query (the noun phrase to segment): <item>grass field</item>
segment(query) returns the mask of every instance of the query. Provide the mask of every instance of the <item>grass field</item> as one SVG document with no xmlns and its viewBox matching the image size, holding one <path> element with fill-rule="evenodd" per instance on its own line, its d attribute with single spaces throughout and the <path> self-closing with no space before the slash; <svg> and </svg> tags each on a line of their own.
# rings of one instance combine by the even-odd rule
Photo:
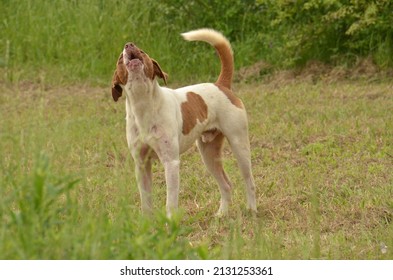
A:
<svg viewBox="0 0 393 280">
<path fill-rule="evenodd" d="M 118 104 L 112 101 L 109 88 L 78 85 L 59 87 L 43 83 L 0 83 L 0 259 L 314 259 L 393 259 L 393 85 L 392 81 L 376 80 L 339 81 L 335 82 L 273 79 L 264 83 L 235 84 L 237 94 L 244 101 L 249 115 L 253 170 L 257 186 L 258 215 L 254 217 L 245 211 L 245 201 L 243 183 L 230 150 L 225 150 L 225 167 L 235 186 L 232 205 L 228 216 L 220 219 L 213 217 L 219 205 L 218 187 L 205 169 L 195 147 L 182 156 L 180 205 L 182 214 L 170 222 L 164 216 L 165 188 L 163 169 L 157 162 L 154 166 L 154 202 L 157 212 L 150 218 L 141 217 L 139 208 L 140 202 L 133 171 L 133 164 L 126 146 L 123 98 Z"/>
</svg>

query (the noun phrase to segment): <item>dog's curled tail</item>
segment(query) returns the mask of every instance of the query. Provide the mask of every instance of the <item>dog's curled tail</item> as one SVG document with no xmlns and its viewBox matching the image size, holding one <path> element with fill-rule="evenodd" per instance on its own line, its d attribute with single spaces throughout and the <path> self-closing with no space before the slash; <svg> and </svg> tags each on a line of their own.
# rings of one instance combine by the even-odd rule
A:
<svg viewBox="0 0 393 280">
<path fill-rule="evenodd" d="M 233 54 L 232 49 L 230 43 L 226 37 L 219 32 L 212 29 L 203 28 L 196 30 L 187 32 L 181 34 L 185 40 L 192 41 L 204 41 L 214 46 L 218 53 L 220 58 L 221 64 L 221 69 L 220 74 L 216 83 L 217 84 L 225 87 L 231 89 L 232 82 L 234 70 L 234 65 Z"/>
</svg>

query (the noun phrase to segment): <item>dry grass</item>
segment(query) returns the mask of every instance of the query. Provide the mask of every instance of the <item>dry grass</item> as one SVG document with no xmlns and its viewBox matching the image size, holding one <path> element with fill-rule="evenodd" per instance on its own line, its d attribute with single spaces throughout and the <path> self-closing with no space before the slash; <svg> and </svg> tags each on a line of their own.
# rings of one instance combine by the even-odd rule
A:
<svg viewBox="0 0 393 280">
<path fill-rule="evenodd" d="M 330 259 L 377 259 L 392 258 L 393 237 L 393 179 L 392 175 L 393 159 L 393 86 L 391 82 L 363 80 L 353 81 L 331 81 L 302 78 L 298 82 L 278 76 L 265 84 L 236 84 L 237 93 L 245 103 L 249 115 L 253 170 L 258 189 L 258 215 L 254 217 L 245 211 L 245 201 L 242 180 L 230 151 L 227 146 L 225 167 L 235 185 L 232 208 L 227 218 L 219 219 L 213 218 L 219 203 L 218 187 L 206 171 L 196 150 L 192 149 L 182 156 L 180 205 L 184 213 L 178 226 L 187 230 L 177 235 L 179 251 L 198 250 L 198 254 L 207 258 Z M 57 229 L 57 235 L 44 237 L 55 249 L 29 255 L 16 239 L 10 243 L 15 230 L 11 220 L 1 228 L 0 251 L 5 253 L 0 258 L 112 258 L 189 258 L 187 254 L 168 255 L 156 253 L 154 242 L 163 243 L 161 234 L 145 241 L 164 224 L 152 222 L 149 228 L 139 214 L 139 198 L 133 175 L 133 165 L 127 150 L 124 131 L 124 104 L 112 102 L 108 88 L 94 88 L 81 85 L 61 88 L 24 83 L 17 85 L 1 85 L 0 105 L 1 115 L 1 178 L 3 218 L 8 216 L 6 209 L 14 189 L 28 179 L 27 174 L 32 172 L 37 154 L 43 151 L 50 158 L 52 175 L 67 175 L 81 179 L 73 191 L 75 213 L 63 216 L 64 224 Z M 165 185 L 162 166 L 157 163 L 154 167 L 154 198 L 157 209 L 162 210 L 165 202 Z M 150 245 L 151 252 L 132 255 L 124 242 L 139 242 L 137 237 L 132 237 L 132 231 Z M 388 245 L 388 253 L 381 254 L 380 243 Z M 173 246 L 161 251 L 173 252 Z M 127 225 L 127 220 L 134 221 L 135 225 Z"/>
</svg>

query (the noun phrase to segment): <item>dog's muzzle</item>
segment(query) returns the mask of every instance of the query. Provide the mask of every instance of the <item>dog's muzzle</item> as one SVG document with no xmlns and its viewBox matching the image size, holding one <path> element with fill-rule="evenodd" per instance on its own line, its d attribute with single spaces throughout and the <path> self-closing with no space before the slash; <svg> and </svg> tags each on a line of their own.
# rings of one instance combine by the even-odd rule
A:
<svg viewBox="0 0 393 280">
<path fill-rule="evenodd" d="M 140 55 L 140 50 L 134 45 L 136 44 L 130 43 L 126 43 L 124 47 L 124 52 L 126 55 L 126 59 L 129 60 L 137 59 L 141 60 Z M 128 64 L 128 61 L 127 62 Z"/>
</svg>

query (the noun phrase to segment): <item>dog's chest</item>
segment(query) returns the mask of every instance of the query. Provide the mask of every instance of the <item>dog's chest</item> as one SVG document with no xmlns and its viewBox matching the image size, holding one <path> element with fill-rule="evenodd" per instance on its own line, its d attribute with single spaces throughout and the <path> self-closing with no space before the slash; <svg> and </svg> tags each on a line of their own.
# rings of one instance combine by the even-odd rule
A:
<svg viewBox="0 0 393 280">
<path fill-rule="evenodd" d="M 139 117 L 139 118 L 132 114 L 127 114 L 126 119 L 127 132 L 131 137 L 140 141 L 147 142 L 151 139 L 157 139 L 162 137 L 164 133 L 164 130 L 161 123 L 159 122 L 159 118 L 155 117 L 148 116 L 144 118 Z"/>
</svg>

